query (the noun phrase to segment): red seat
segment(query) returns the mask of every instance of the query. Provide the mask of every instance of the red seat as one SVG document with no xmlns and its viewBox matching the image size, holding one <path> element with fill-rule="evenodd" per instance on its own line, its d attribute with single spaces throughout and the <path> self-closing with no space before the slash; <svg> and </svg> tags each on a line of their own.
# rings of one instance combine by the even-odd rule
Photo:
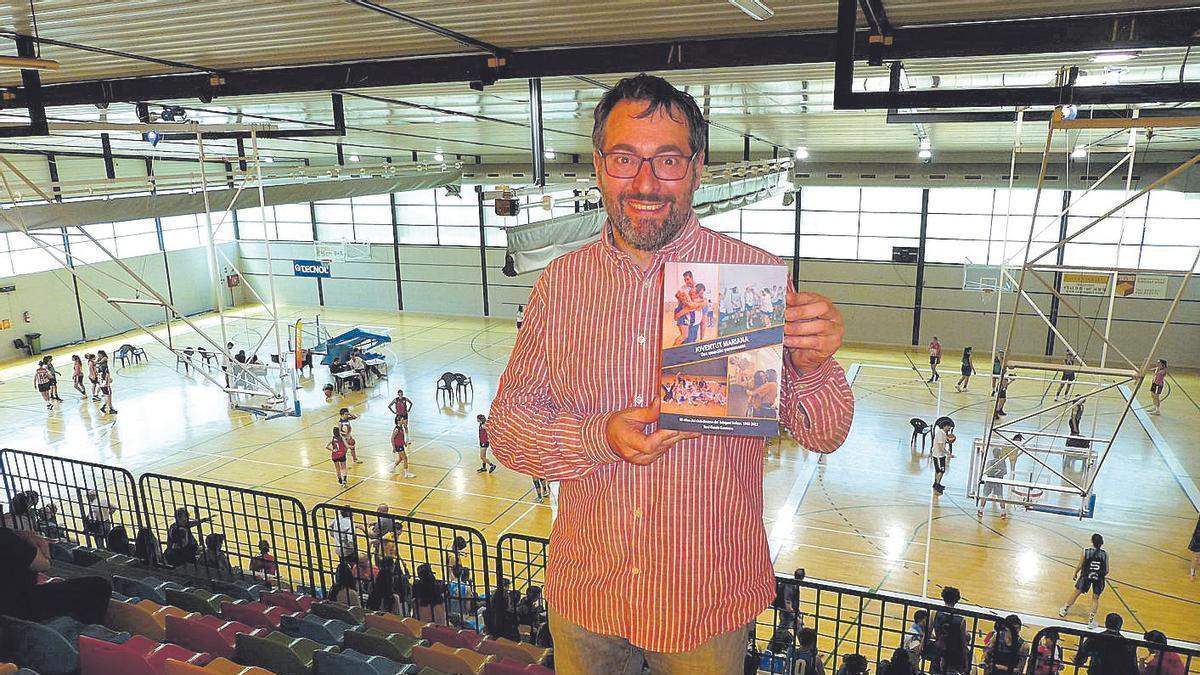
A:
<svg viewBox="0 0 1200 675">
<path fill-rule="evenodd" d="M 161 644 L 143 636 L 134 636 L 124 643 L 119 645 L 81 635 L 79 639 L 81 671 L 84 675 L 164 675 L 166 659 L 173 659 L 187 663 L 202 666 L 212 660 L 211 654 L 197 653 L 175 644 Z"/>
<path fill-rule="evenodd" d="M 217 657 L 232 659 L 235 653 L 236 633 L 245 633 L 257 635 L 266 631 L 255 629 L 243 623 L 209 615 L 193 615 L 186 618 L 171 616 L 166 617 L 166 640 L 198 652 L 208 652 Z"/>
<path fill-rule="evenodd" d="M 274 630 L 278 630 L 282 615 L 293 613 L 284 608 L 266 605 L 258 602 L 239 603 L 226 601 L 221 604 L 223 618 L 238 621 L 252 627 Z"/>
<path fill-rule="evenodd" d="M 447 626 L 427 625 L 422 631 L 421 637 L 431 642 L 444 644 L 451 647 L 472 650 L 476 650 L 484 638 L 480 633 L 469 630 L 458 630 Z"/>
<path fill-rule="evenodd" d="M 271 606 L 281 607 L 291 612 L 299 612 L 308 613 L 315 599 L 310 596 L 291 593 L 284 591 L 265 591 L 260 593 L 260 601 Z"/>
</svg>

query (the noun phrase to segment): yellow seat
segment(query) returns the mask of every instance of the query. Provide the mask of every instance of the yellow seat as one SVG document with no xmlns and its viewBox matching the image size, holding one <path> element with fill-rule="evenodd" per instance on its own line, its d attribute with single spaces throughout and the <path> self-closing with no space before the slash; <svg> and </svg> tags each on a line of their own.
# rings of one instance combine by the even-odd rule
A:
<svg viewBox="0 0 1200 675">
<path fill-rule="evenodd" d="M 382 631 L 386 633 L 399 633 L 407 636 L 416 637 L 420 635 L 412 635 L 410 626 L 399 616 L 394 614 L 378 613 L 374 613 L 365 615 L 364 623 L 369 628 L 374 628 Z"/>
<path fill-rule="evenodd" d="M 540 648 L 530 644 L 515 642 L 505 638 L 485 639 L 478 647 L 478 651 L 483 654 L 490 654 L 528 664 L 543 664 L 552 650 L 545 648 Z"/>
<path fill-rule="evenodd" d="M 413 662 L 420 667 L 428 667 L 449 675 L 480 675 L 487 663 L 494 661 L 497 657 L 483 654 L 462 648 L 453 648 L 440 643 L 435 643 L 432 647 L 414 646 L 412 656 Z"/>
<path fill-rule="evenodd" d="M 165 638 L 165 617 L 161 624 L 152 613 L 162 607 L 146 599 L 136 605 L 111 599 L 104 620 L 104 625 L 111 629 L 144 636 L 158 642 L 163 642 Z"/>
<path fill-rule="evenodd" d="M 241 665 L 223 657 L 218 657 L 203 667 L 172 659 L 165 660 L 163 675 L 276 675 L 270 671 L 257 667 Z"/>
<path fill-rule="evenodd" d="M 0 675 L 11 675 L 17 672 L 18 668 L 15 664 L 9 663 L 0 663 Z"/>
<path fill-rule="evenodd" d="M 430 624 L 415 618 L 410 617 L 406 617 L 400 620 L 407 628 L 404 632 L 413 637 L 420 638 L 425 627 Z"/>
</svg>

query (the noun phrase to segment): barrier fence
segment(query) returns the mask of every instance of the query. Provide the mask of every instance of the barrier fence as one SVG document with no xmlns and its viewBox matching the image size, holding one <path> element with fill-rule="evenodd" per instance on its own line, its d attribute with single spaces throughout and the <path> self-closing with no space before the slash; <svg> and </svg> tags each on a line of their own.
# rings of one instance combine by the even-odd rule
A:
<svg viewBox="0 0 1200 675">
<path fill-rule="evenodd" d="M 469 622 L 486 601 L 487 593 L 503 578 L 521 595 L 544 584 L 549 545 L 548 539 L 511 533 L 501 536 L 492 550 L 480 532 L 470 527 L 322 502 L 308 512 L 295 497 L 158 474 L 144 474 L 136 485 L 128 470 L 93 463 L 6 449 L 0 451 L 0 472 L 9 507 L 21 525 L 61 538 L 104 548 L 104 542 L 94 524 L 96 513 L 108 514 L 107 527 L 122 526 L 131 533 L 144 529 L 158 540 L 155 553 L 195 541 L 195 557 L 180 568 L 193 577 L 218 582 L 232 576 L 253 576 L 277 586 L 288 586 L 341 600 L 356 599 L 365 605 L 390 585 L 397 596 L 431 572 L 443 601 L 437 610 L 416 607 L 418 618 L 445 622 L 440 610 Z M 913 637 L 937 624 L 939 612 L 960 617 L 968 672 L 985 666 L 999 613 L 982 608 L 959 605 L 950 612 L 945 605 L 923 598 L 875 591 L 852 585 L 779 575 L 775 600 L 753 621 L 747 642 L 761 655 L 760 672 L 797 673 L 800 633 L 814 630 L 826 672 L 837 672 L 850 654 L 862 655 L 871 666 L 890 659 L 899 647 L 914 655 L 924 672 L 937 672 L 939 645 Z M 1031 675 L 1086 675 L 1092 652 L 1115 653 L 1108 639 L 1140 661 L 1138 675 L 1200 674 L 1200 649 L 1174 642 L 1168 647 L 1147 640 L 1103 638 L 1065 624 L 1023 627 L 1037 633 L 1025 646 L 1027 658 L 1007 672 Z M 204 548 L 209 534 L 223 534 L 222 556 Z M 264 566 L 259 543 L 265 542 L 275 564 Z M 402 602 L 391 611 L 409 613 Z"/>
</svg>

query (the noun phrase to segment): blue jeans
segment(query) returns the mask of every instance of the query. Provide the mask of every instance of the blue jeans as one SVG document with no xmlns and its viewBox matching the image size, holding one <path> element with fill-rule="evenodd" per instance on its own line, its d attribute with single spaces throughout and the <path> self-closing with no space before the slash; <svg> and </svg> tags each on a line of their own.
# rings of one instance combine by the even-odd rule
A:
<svg viewBox="0 0 1200 675">
<path fill-rule="evenodd" d="M 688 652 L 666 653 L 645 651 L 620 637 L 594 633 L 565 619 L 549 608 L 549 621 L 554 644 L 555 675 L 638 675 L 642 673 L 643 660 L 649 664 L 651 675 L 739 675 L 743 672 L 747 643 L 747 626 L 714 637 Z"/>
</svg>

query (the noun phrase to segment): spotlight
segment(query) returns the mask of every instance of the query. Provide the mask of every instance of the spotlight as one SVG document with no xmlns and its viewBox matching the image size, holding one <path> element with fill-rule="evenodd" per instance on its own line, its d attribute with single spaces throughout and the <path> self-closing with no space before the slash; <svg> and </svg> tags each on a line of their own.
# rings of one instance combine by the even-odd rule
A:
<svg viewBox="0 0 1200 675">
<path fill-rule="evenodd" d="M 550 160 L 554 160 L 556 157 L 556 153 L 554 149 L 550 148 L 550 149 L 545 150 L 544 155 L 545 159 Z"/>
<path fill-rule="evenodd" d="M 151 130 L 144 132 L 142 136 L 144 141 L 148 143 L 152 146 L 156 146 L 160 139 L 160 134 L 155 130 Z"/>
<path fill-rule="evenodd" d="M 918 157 L 923 160 L 927 161 L 931 159 L 932 155 L 932 151 L 929 149 L 921 149 L 918 153 Z"/>
<path fill-rule="evenodd" d="M 1091 57 L 1091 61 L 1097 63 L 1117 63 L 1131 60 L 1139 56 L 1139 52 L 1106 52 L 1097 54 Z"/>
<path fill-rule="evenodd" d="M 806 146 L 799 146 L 795 151 L 794 155 L 797 160 L 806 160 L 809 156 L 809 152 Z"/>
<path fill-rule="evenodd" d="M 437 151 L 433 156 L 434 161 L 439 162 L 445 161 L 444 160 L 444 155 L 441 151 Z"/>
<path fill-rule="evenodd" d="M 351 154 L 349 157 L 349 161 L 352 162 L 358 162 L 360 161 L 360 157 L 356 154 Z"/>
<path fill-rule="evenodd" d="M 275 162 L 274 158 L 270 155 L 266 155 L 262 157 L 262 161 L 266 163 L 271 164 Z"/>
<path fill-rule="evenodd" d="M 1080 145 L 1076 146 L 1070 156 L 1075 159 L 1085 159 L 1088 155 L 1088 150 L 1086 145 Z"/>
</svg>

